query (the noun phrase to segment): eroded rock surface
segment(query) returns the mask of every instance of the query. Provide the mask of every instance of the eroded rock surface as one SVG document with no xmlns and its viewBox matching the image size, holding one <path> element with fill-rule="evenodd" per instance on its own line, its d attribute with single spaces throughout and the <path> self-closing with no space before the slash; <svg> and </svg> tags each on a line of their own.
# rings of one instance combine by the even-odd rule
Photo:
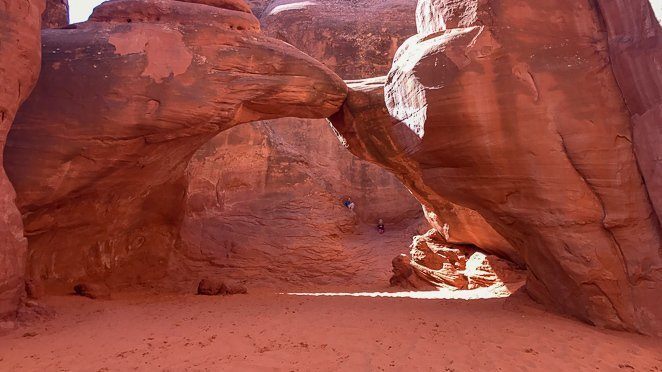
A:
<svg viewBox="0 0 662 372">
<path fill-rule="evenodd" d="M 245 294 L 247 293 L 247 288 L 240 284 L 233 282 L 228 282 L 221 280 L 216 280 L 204 279 L 199 282 L 197 290 L 197 295 L 209 295 L 207 296 L 222 295 Z"/>
<path fill-rule="evenodd" d="M 393 175 L 379 167 L 352 156 L 339 142 L 326 120 L 281 119 L 244 125 L 222 133 L 203 146 L 191 160 L 187 172 L 189 183 L 179 252 L 184 256 L 174 261 L 183 263 L 168 275 L 183 278 L 177 283 L 199 278 L 195 273 L 246 280 L 253 284 L 283 287 L 297 287 L 315 285 L 383 285 L 388 277 L 388 259 L 406 248 L 420 223 L 421 206 Z M 345 1 L 328 0 L 307 2 L 274 1 L 262 18 L 263 32 L 286 41 L 333 69 L 343 77 L 354 77 L 366 74 L 387 72 L 397 46 L 415 32 L 414 1 Z M 375 227 L 380 218 L 386 222 L 387 234 L 379 235 Z M 342 198 L 351 197 L 356 206 L 353 212 L 343 206 Z"/>
<path fill-rule="evenodd" d="M 659 224 L 650 202 L 633 151 L 630 117 L 609 63 L 607 39 L 595 5 L 587 0 L 540 1 L 535 4 L 521 0 L 483 1 L 420 0 L 417 9 L 419 34 L 400 47 L 385 84 L 384 101 L 379 96 L 375 81 L 355 85 L 343 113 L 333 120 L 355 153 L 404 174 L 429 209 L 443 222 L 444 200 L 474 211 L 518 252 L 529 269 L 528 292 L 542 302 L 597 325 L 653 333 L 662 331 L 662 310 L 656 300 L 662 295 L 662 268 Z"/>
<path fill-rule="evenodd" d="M 147 282 L 164 277 L 174 244 L 178 239 L 187 182 L 185 171 L 188 160 L 198 148 L 222 131 L 244 122 L 282 117 L 324 118 L 337 110 L 347 94 L 343 81 L 318 62 L 283 42 L 260 35 L 258 19 L 244 9 L 237 10 L 236 1 L 218 1 L 116 0 L 97 7 L 90 20 L 70 29 L 45 30 L 43 34 L 44 56 L 42 73 L 37 87 L 21 112 L 11 133 L 6 154 L 6 166 L 18 193 L 18 199 L 30 245 L 30 277 L 67 288 L 75 281 L 102 280 L 112 287 Z"/>
<path fill-rule="evenodd" d="M 190 161 L 187 171 L 189 180 L 184 218 L 182 223 L 180 252 L 184 257 L 175 261 L 187 262 L 180 273 L 170 273 L 171 277 L 196 278 L 195 272 L 249 281 L 253 284 L 287 286 L 334 284 L 339 285 L 380 277 L 369 272 L 388 269 L 388 265 L 374 260 L 382 254 L 389 258 L 393 253 L 406 246 L 421 216 L 420 206 L 411 195 L 392 175 L 372 164 L 357 159 L 341 147 L 327 122 L 301 119 L 284 119 L 242 125 L 220 134 L 202 147 Z M 374 228 L 379 218 L 385 219 L 387 234 L 381 237 Z M 352 212 L 341 203 L 344 196 L 350 194 L 357 207 Z"/>
<path fill-rule="evenodd" d="M 480 288 L 488 288 L 493 296 L 507 296 L 521 287 L 526 277 L 526 272 L 509 261 L 496 256 L 477 251 L 475 247 L 459 245 L 448 243 L 438 231 L 432 229 L 425 234 L 414 237 L 409 255 L 401 254 L 392 260 L 393 274 L 390 280 L 392 286 L 399 286 L 418 289 L 445 288 L 460 290 L 464 289 L 473 290 Z"/>
<path fill-rule="evenodd" d="M 631 115 L 632 127 L 632 138 L 639 166 L 644 178 L 648 192 L 658 216 L 658 221 L 662 221 L 662 26 L 662 3 L 648 0 L 599 0 L 600 10 L 608 31 L 609 43 L 609 52 L 615 76 Z M 657 15 L 651 5 L 657 6 Z"/>
<path fill-rule="evenodd" d="M 416 0 L 316 0 L 310 1 L 288 0 L 273 0 L 261 15 L 261 22 L 267 34 L 290 43 L 323 63 L 345 79 L 355 79 L 383 75 L 390 67 L 393 55 L 405 39 L 416 33 L 414 15 Z"/>
<path fill-rule="evenodd" d="M 41 20 L 40 16 L 44 6 L 40 0 L 0 0 L 0 77 L 0 318 L 14 314 L 24 287 L 23 282 L 27 244 L 23 234 L 23 229 L 20 215 L 15 203 L 15 192 L 6 175 L 2 163 L 6 137 L 18 108 L 30 93 L 39 73 L 40 45 L 40 36 L 39 32 Z"/>
<path fill-rule="evenodd" d="M 66 26 L 69 24 L 69 7 L 68 0 L 46 0 L 46 7 L 42 15 L 42 28 L 58 28 Z"/>
</svg>

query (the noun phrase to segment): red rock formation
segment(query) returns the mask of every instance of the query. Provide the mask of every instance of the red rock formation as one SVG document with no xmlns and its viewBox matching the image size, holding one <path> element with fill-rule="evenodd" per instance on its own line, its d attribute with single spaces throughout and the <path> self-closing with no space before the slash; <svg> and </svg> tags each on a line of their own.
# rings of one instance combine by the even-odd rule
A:
<svg viewBox="0 0 662 372">
<path fill-rule="evenodd" d="M 90 20 L 71 29 L 44 30 L 43 35 L 44 55 L 43 70 L 36 89 L 19 114 L 9 138 L 5 164 L 18 193 L 18 199 L 30 245 L 30 274 L 32 278 L 70 287 L 75 281 L 105 281 L 113 287 L 161 278 L 165 274 L 172 248 L 178 236 L 186 185 L 185 167 L 195 150 L 220 132 L 240 123 L 289 116 L 323 118 L 334 112 L 344 99 L 346 88 L 342 80 L 316 61 L 285 43 L 260 35 L 258 21 L 249 13 L 187 2 L 164 0 L 118 0 L 98 6 Z"/>
<path fill-rule="evenodd" d="M 487 255 L 470 246 L 463 246 L 448 243 L 440 233 L 433 229 L 424 234 L 414 237 L 410 252 L 410 258 L 402 254 L 392 260 L 393 274 L 390 280 L 391 284 L 419 289 L 439 288 L 462 289 L 474 290 L 480 288 L 489 288 L 493 295 L 508 295 L 521 287 L 526 277 L 526 272 L 517 268 L 510 262 L 494 255 Z"/>
<path fill-rule="evenodd" d="M 287 287 L 325 284 L 344 285 L 386 280 L 388 259 L 407 245 L 421 214 L 420 205 L 392 175 L 374 165 L 356 159 L 341 146 L 326 122 L 298 119 L 284 119 L 243 125 L 222 133 L 207 143 L 194 155 L 187 169 L 189 180 L 184 220 L 182 224 L 180 252 L 184 257 L 177 260 L 183 266 L 168 276 L 192 280 L 205 276 L 230 277 L 239 280 L 248 280 L 253 284 Z M 357 206 L 353 213 L 341 204 L 343 195 L 350 195 Z M 384 218 L 388 232 L 381 237 L 374 228 L 378 218 Z"/>
<path fill-rule="evenodd" d="M 632 138 L 637 156 L 638 163 L 645 181 L 648 192 L 658 216 L 658 221 L 662 221 L 662 28 L 660 24 L 662 17 L 662 4 L 657 4 L 660 14 L 655 14 L 649 0 L 599 0 L 600 10 L 608 31 L 609 41 L 609 51 L 615 76 L 631 115 L 632 125 Z"/>
<path fill-rule="evenodd" d="M 43 7 L 42 2 L 37 0 L 0 0 L 0 72 L 0 318 L 15 312 L 24 287 L 23 279 L 25 267 L 26 242 L 24 237 L 20 215 L 14 203 L 15 193 L 5 174 L 3 167 L 3 150 L 7 135 L 19 105 L 26 99 L 37 79 L 39 71 L 40 47 L 40 37 L 39 33 L 40 17 Z"/>
<path fill-rule="evenodd" d="M 74 293 L 77 295 L 94 299 L 111 299 L 111 292 L 110 288 L 106 285 L 102 283 L 82 283 L 74 286 Z"/>
<path fill-rule="evenodd" d="M 630 119 L 609 64 L 606 36 L 593 3 L 587 0 L 539 1 L 535 5 L 521 0 L 481 1 L 420 0 L 417 13 L 419 34 L 400 47 L 385 85 L 385 107 L 377 93 L 372 98 L 365 86 L 351 93 L 343 113 L 333 121 L 357 154 L 400 170 L 436 214 L 439 198 L 478 212 L 490 226 L 517 249 L 531 273 L 527 286 L 528 292 L 542 302 L 597 325 L 653 333 L 662 332 L 662 310 L 656 300 L 662 295 L 662 261 L 660 257 L 660 229 L 639 173 L 632 146 Z"/>
<path fill-rule="evenodd" d="M 293 45 L 322 62 L 345 79 L 355 79 L 381 75 L 387 72 L 390 67 L 393 55 L 404 40 L 416 32 L 413 16 L 416 4 L 416 0 L 322 0 L 310 1 L 288 0 L 273 0 L 262 14 L 261 21 L 266 33 Z"/>
<path fill-rule="evenodd" d="M 42 15 L 42 28 L 58 28 L 66 26 L 69 24 L 69 9 L 68 0 L 46 0 L 46 7 Z"/>
<path fill-rule="evenodd" d="M 202 275 L 232 277 L 256 284 L 286 287 L 327 284 L 342 285 L 383 283 L 387 279 L 389 259 L 408 245 L 421 212 L 420 206 L 407 190 L 387 171 L 353 156 L 344 149 L 325 120 L 280 119 L 238 127 L 220 134 L 197 152 L 188 166 L 189 183 L 185 216 L 182 225 L 179 266 L 168 276 L 181 278 L 180 283 L 197 279 Z M 360 76 L 365 73 L 386 73 L 396 48 L 379 49 L 386 43 L 398 45 L 415 32 L 414 0 L 377 3 L 370 1 L 321 1 L 292 4 L 276 1 L 262 19 L 263 32 L 286 41 L 347 77 Z M 341 204 L 344 196 L 351 196 L 357 207 L 353 214 Z M 387 233 L 381 237 L 374 228 L 379 218 L 385 219 Z"/>
</svg>

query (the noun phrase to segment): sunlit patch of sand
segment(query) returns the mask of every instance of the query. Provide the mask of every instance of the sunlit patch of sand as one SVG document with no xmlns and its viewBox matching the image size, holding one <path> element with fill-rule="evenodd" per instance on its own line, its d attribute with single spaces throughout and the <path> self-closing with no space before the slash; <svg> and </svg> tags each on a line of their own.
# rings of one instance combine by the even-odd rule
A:
<svg viewBox="0 0 662 372">
<path fill-rule="evenodd" d="M 374 298 L 378 297 L 395 298 L 430 299 L 436 300 L 441 299 L 450 299 L 471 300 L 509 297 L 513 293 L 519 289 L 524 283 L 522 282 L 515 285 L 510 285 L 507 287 L 503 285 L 499 285 L 471 290 L 457 290 L 445 288 L 438 288 L 437 290 L 423 291 L 374 292 L 297 292 L 279 293 L 282 295 L 303 296 L 324 297 L 322 296 L 333 297 L 337 296 L 346 297 L 370 297 Z"/>
</svg>

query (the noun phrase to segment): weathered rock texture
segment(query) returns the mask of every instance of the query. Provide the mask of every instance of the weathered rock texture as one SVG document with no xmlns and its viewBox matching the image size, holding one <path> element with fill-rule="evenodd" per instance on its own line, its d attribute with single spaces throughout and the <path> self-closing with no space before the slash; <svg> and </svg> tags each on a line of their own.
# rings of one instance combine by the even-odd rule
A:
<svg viewBox="0 0 662 372">
<path fill-rule="evenodd" d="M 30 246 L 30 277 L 52 284 L 62 284 L 69 288 L 74 281 L 104 281 L 112 287 L 147 282 L 164 276 L 174 244 L 178 239 L 187 182 L 185 171 L 188 161 L 197 149 L 221 131 L 245 122 L 283 117 L 323 118 L 336 111 L 346 95 L 346 87 L 338 77 L 319 63 L 287 44 L 260 34 L 258 20 L 246 9 L 232 11 L 243 3 L 235 1 L 218 1 L 116 0 L 97 7 L 90 20 L 71 29 L 44 30 L 43 34 L 44 56 L 42 73 L 36 89 L 21 111 L 9 138 L 5 164 L 18 192 L 18 205 L 22 212 Z M 220 4 L 228 9 L 204 4 Z"/>
<path fill-rule="evenodd" d="M 68 0 L 46 0 L 46 7 L 42 15 L 42 28 L 58 28 L 66 26 L 69 24 L 69 9 Z"/>
<path fill-rule="evenodd" d="M 356 284 L 360 281 L 381 280 L 388 270 L 388 260 L 381 267 L 380 254 L 388 258 L 406 246 L 421 216 L 420 206 L 411 195 L 392 175 L 372 164 L 356 159 L 341 146 L 326 122 L 297 119 L 284 119 L 242 125 L 219 135 L 203 146 L 190 161 L 187 172 L 189 179 L 185 213 L 181 234 L 181 252 L 185 259 L 173 260 L 184 263 L 182 278 L 197 278 L 204 273 L 208 276 L 228 277 L 261 285 L 275 285 L 282 287 L 329 284 Z M 388 233 L 381 237 L 374 227 L 379 218 L 385 219 Z M 349 194 L 357 206 L 353 213 L 342 205 L 342 198 Z"/>
<path fill-rule="evenodd" d="M 512 263 L 497 256 L 486 254 L 477 250 L 472 246 L 466 246 L 451 244 L 436 230 L 432 229 L 425 234 L 414 237 L 410 252 L 410 257 L 402 254 L 392 260 L 393 274 L 390 280 L 391 285 L 418 289 L 439 288 L 462 289 L 474 290 L 480 288 L 489 288 L 493 295 L 507 296 L 517 289 L 521 287 L 526 277 L 526 272 L 517 267 Z"/>
<path fill-rule="evenodd" d="M 630 113 L 632 122 L 632 137 L 639 166 L 645 180 L 647 189 L 658 217 L 658 221 L 662 221 L 662 28 L 660 24 L 662 17 L 662 2 L 657 2 L 658 12 L 657 19 L 649 0 L 599 0 L 600 10 L 608 31 L 610 56 L 614 73 Z"/>
<path fill-rule="evenodd" d="M 39 0 L 0 0 L 0 13 L 0 319 L 15 312 L 24 287 L 23 279 L 25 267 L 26 241 L 24 237 L 21 219 L 14 202 L 15 195 L 13 187 L 8 180 L 3 167 L 3 149 L 5 145 L 6 137 L 18 108 L 30 93 L 39 73 L 40 46 L 40 17 L 43 10 L 43 2 Z"/>
<path fill-rule="evenodd" d="M 230 277 L 239 280 L 249 280 L 251 284 L 284 286 L 373 284 L 377 282 L 384 283 L 388 273 L 388 259 L 407 246 L 421 214 L 420 205 L 393 175 L 377 166 L 358 159 L 344 149 L 325 120 L 282 119 L 255 123 L 223 132 L 200 149 L 188 166 L 189 184 L 184 221 L 182 225 L 180 253 L 185 257 L 172 261 L 182 263 L 169 276 L 182 278 L 181 282 L 197 278 L 201 275 Z M 335 70 L 343 77 L 354 77 L 372 73 L 387 73 L 397 46 L 415 32 L 415 1 L 327 1 L 308 2 L 274 1 L 262 18 L 263 32 L 286 41 Z M 353 214 L 341 204 L 344 196 L 350 196 L 357 206 Z M 386 220 L 387 232 L 383 237 L 378 234 L 375 227 L 379 218 Z"/>
<path fill-rule="evenodd" d="M 246 2 L 250 7 L 252 11 L 253 14 L 259 19 L 264 11 L 272 1 L 273 0 L 247 0 Z"/>
<path fill-rule="evenodd" d="M 416 0 L 316 0 L 310 1 L 288 0 L 273 0 L 262 14 L 261 21 L 266 33 L 294 45 L 323 63 L 345 79 L 355 79 L 381 75 L 387 72 L 390 67 L 392 59 L 397 49 L 405 39 L 416 33 L 414 15 Z"/>
<path fill-rule="evenodd" d="M 431 225 L 444 236 L 446 241 L 456 244 L 473 244 L 517 263 L 523 263 L 520 254 L 475 211 L 453 203 L 438 194 L 428 185 L 420 181 L 418 174 L 421 167 L 408 159 L 399 148 L 400 144 L 390 139 L 391 135 L 407 144 L 412 134 L 408 129 L 403 129 L 399 123 L 389 115 L 385 115 L 383 88 L 386 78 L 374 78 L 350 82 L 352 90 L 343 111 L 331 118 L 335 127 L 340 130 L 350 150 L 364 159 L 380 164 L 394 173 L 423 204 L 427 218 Z"/>
<path fill-rule="evenodd" d="M 542 302 L 597 325 L 653 333 L 662 332 L 662 310 L 657 300 L 662 294 L 662 268 L 659 224 L 651 205 L 633 151 L 630 117 L 610 65 L 606 33 L 593 1 L 560 0 L 531 2 L 520 0 L 482 1 L 420 0 L 417 12 L 418 33 L 400 48 L 385 84 L 384 101 L 380 96 L 378 83 L 358 85 L 349 98 L 343 112 L 333 122 L 359 156 L 383 163 L 401 174 L 441 222 L 446 216 L 436 208 L 440 199 L 475 211 L 517 250 L 529 269 L 528 292 Z"/>
</svg>

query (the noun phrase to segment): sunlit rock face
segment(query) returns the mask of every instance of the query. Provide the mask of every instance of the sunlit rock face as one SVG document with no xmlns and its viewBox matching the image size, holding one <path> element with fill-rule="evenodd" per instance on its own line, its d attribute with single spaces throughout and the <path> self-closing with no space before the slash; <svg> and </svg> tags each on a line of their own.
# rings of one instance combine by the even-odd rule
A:
<svg viewBox="0 0 662 372">
<path fill-rule="evenodd" d="M 69 284 L 81 280 L 103 280 L 113 287 L 148 282 L 164 277 L 174 245 L 178 239 L 187 184 L 185 172 L 188 161 L 196 150 L 220 132 L 241 123 L 283 117 L 324 118 L 337 110 L 347 94 L 342 80 L 318 62 L 285 43 L 259 34 L 259 22 L 247 9 L 237 10 L 237 1 L 202 1 L 188 2 L 164 0 L 139 1 L 117 0 L 98 6 L 90 20 L 70 29 L 44 30 L 43 35 L 44 58 L 41 76 L 34 92 L 18 116 L 7 146 L 5 163 L 18 194 L 17 203 L 22 212 L 30 246 L 29 275 L 52 286 Z"/>
<path fill-rule="evenodd" d="M 394 254 L 404 251 L 421 220 L 421 206 L 393 175 L 377 166 L 354 157 L 341 144 L 326 120 L 280 119 L 241 126 L 220 134 L 200 149 L 190 162 L 187 172 L 189 179 L 184 220 L 181 235 L 182 266 L 169 275 L 192 279 L 200 275 L 229 277 L 261 285 L 266 284 L 279 286 L 377 284 L 384 286 L 388 283 L 389 262 Z M 286 41 L 333 69 L 343 77 L 350 78 L 366 74 L 387 72 L 398 45 L 415 33 L 415 0 L 386 2 L 354 1 L 272 2 L 262 17 L 262 32 Z M 342 206 L 343 198 L 350 196 L 357 206 L 353 212 Z M 380 236 L 375 227 L 379 219 L 383 219 L 388 233 Z"/>
<path fill-rule="evenodd" d="M 473 290 L 480 289 L 484 293 L 489 293 L 495 297 L 503 297 L 508 296 L 521 287 L 524 283 L 526 273 L 511 262 L 494 255 L 487 255 L 471 246 L 450 244 L 445 240 L 444 236 L 434 229 L 422 235 L 414 237 L 408 257 L 403 253 L 392 260 L 393 275 L 390 279 L 391 285 L 407 288 L 425 289 L 434 288 L 464 290 Z"/>
<path fill-rule="evenodd" d="M 20 104 L 28 97 L 39 75 L 40 43 L 40 17 L 44 6 L 42 1 L 34 0 L 0 0 L 0 13 L 0 319 L 11 315 L 15 312 L 24 287 L 24 274 L 27 243 L 23 235 L 23 230 L 20 214 L 15 204 L 15 192 L 6 175 L 3 166 L 3 151 L 8 133 Z"/>
<path fill-rule="evenodd" d="M 357 155 L 385 164 L 403 175 L 440 223 L 445 219 L 439 199 L 473 210 L 514 247 L 530 270 L 526 291 L 539 301 L 596 325 L 656 334 L 662 330 L 662 309 L 656 301 L 662 294 L 662 268 L 659 224 L 637 165 L 632 144 L 631 113 L 625 105 L 610 63 L 607 31 L 593 2 L 586 0 L 536 1 L 420 0 L 417 11 L 418 33 L 400 48 L 385 82 L 382 100 L 378 81 L 354 83 L 343 111 L 332 120 Z"/>
<path fill-rule="evenodd" d="M 69 9 L 68 0 L 46 0 L 46 7 L 42 15 L 42 28 L 58 28 L 66 26 L 69 24 Z"/>
</svg>

